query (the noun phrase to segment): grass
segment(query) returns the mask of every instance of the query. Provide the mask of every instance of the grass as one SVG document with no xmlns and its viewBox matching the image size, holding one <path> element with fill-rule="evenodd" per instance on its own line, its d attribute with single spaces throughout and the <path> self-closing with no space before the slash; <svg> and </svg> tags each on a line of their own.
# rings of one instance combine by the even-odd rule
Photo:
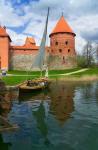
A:
<svg viewBox="0 0 98 150">
<path fill-rule="evenodd" d="M 12 85 L 10 86 L 15 85 L 16 85 L 26 80 L 26 77 L 24 76 L 5 76 L 7 77 L 3 77 L 2 79 L 6 84 L 7 85 Z M 32 79 L 32 76 L 30 76 L 29 79 Z"/>
<path fill-rule="evenodd" d="M 77 77 L 81 77 L 85 75 L 86 76 L 90 75 L 88 76 L 97 75 L 98 75 L 98 68 L 90 68 L 84 72 L 78 72 L 80 73 L 69 75 L 72 76 Z"/>
<path fill-rule="evenodd" d="M 69 79 L 71 80 L 75 78 L 75 80 L 78 80 L 80 78 L 82 79 L 83 76 L 90 76 L 87 78 L 86 79 L 86 80 L 90 80 L 90 77 L 93 76 L 95 75 L 97 78 L 98 74 L 98 68 L 88 68 L 90 69 L 83 72 L 79 72 L 79 73 L 66 76 L 62 76 L 58 74 L 61 74 L 68 73 L 76 71 L 82 68 L 74 68 L 74 69 L 58 70 L 53 70 L 49 71 L 49 75 L 53 75 L 49 78 L 56 79 L 60 79 L 64 80 L 62 79 L 66 80 Z M 8 85 L 16 85 L 26 80 L 26 76 L 7 76 L 2 78 L 4 82 Z M 31 71 L 33 72 L 29 72 L 29 76 L 30 74 L 31 76 L 28 77 L 28 79 L 31 79 L 39 76 L 40 74 L 40 72 L 38 71 Z M 8 71 L 9 74 L 20 75 L 27 75 L 27 72 L 25 71 Z M 36 75 L 34 76 L 36 77 L 32 76 L 32 75 Z M 54 75 L 56 76 L 53 76 Z"/>
<path fill-rule="evenodd" d="M 72 68 L 72 69 L 58 70 L 50 70 L 49 73 L 51 75 L 56 74 L 60 74 L 67 73 L 79 70 L 81 68 Z M 27 72 L 28 71 L 19 71 L 15 70 L 13 71 L 9 71 L 6 73 L 10 74 L 21 75 L 27 75 Z M 32 72 L 28 72 L 29 75 L 36 75 L 34 76 L 38 75 L 36 76 L 40 75 L 40 71 L 30 71 Z"/>
</svg>

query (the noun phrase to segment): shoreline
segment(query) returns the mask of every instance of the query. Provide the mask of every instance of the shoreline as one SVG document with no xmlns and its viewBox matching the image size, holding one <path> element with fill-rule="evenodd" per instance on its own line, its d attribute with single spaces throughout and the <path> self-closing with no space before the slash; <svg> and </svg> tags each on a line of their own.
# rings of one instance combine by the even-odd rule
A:
<svg viewBox="0 0 98 150">
<path fill-rule="evenodd" d="M 93 76 L 87 75 L 85 75 L 80 77 L 72 76 L 66 77 L 68 76 L 64 77 L 50 78 L 49 80 L 53 82 L 54 81 L 60 81 L 73 82 L 89 82 L 98 81 L 98 76 L 96 75 L 91 75 Z M 6 89 L 9 90 L 14 90 L 18 89 L 18 86 L 24 82 L 20 82 L 19 84 L 13 85 L 6 85 Z"/>
<path fill-rule="evenodd" d="M 72 76 L 66 77 L 56 78 L 56 80 L 62 81 L 66 81 L 73 82 L 73 81 L 77 82 L 81 81 L 82 82 L 86 81 L 84 82 L 97 81 L 98 80 L 98 76 L 96 75 L 91 75 L 93 76 L 88 75 L 84 75 L 80 77 L 78 76 Z M 52 78 L 52 80 L 53 80 L 53 79 Z"/>
</svg>

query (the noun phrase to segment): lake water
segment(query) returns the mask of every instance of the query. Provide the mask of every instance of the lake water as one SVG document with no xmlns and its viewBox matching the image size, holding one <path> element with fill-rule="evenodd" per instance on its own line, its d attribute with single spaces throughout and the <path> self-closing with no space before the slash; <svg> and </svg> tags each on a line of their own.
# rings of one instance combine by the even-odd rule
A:
<svg viewBox="0 0 98 150">
<path fill-rule="evenodd" d="M 11 123 L 18 124 L 19 128 L 17 131 L 9 132 L 4 133 L 0 134 L 0 150 L 98 150 L 98 82 L 86 83 L 79 83 L 75 82 L 71 83 L 61 82 L 56 81 L 50 85 L 50 88 L 46 91 L 38 93 L 33 94 L 33 93 L 28 94 L 24 93 L 19 94 L 16 92 L 5 94 L 5 99 L 8 100 L 6 107 L 3 106 L 2 111 L 1 109 L 0 114 L 7 117 Z"/>
</svg>

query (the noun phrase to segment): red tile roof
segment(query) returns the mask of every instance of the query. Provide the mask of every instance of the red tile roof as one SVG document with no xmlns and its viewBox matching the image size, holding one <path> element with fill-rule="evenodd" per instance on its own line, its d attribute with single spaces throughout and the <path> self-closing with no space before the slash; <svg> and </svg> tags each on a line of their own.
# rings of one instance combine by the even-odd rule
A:
<svg viewBox="0 0 98 150">
<path fill-rule="evenodd" d="M 66 20 L 65 21 L 64 17 L 63 15 L 57 23 L 56 26 L 50 35 L 51 37 L 52 34 L 59 33 L 71 33 L 75 35 L 75 34 L 71 28 L 68 24 Z"/>
<path fill-rule="evenodd" d="M 25 45 L 31 44 L 36 45 L 35 39 L 32 37 L 27 37 L 25 43 Z"/>
<path fill-rule="evenodd" d="M 11 46 L 12 49 L 23 50 L 38 50 L 39 48 L 39 46 L 34 45 L 30 46 L 28 45 L 25 45 L 21 46 Z"/>
<path fill-rule="evenodd" d="M 0 25 L 0 36 L 7 37 L 8 37 L 11 42 L 11 39 L 9 35 L 8 35 L 6 31 L 6 27 L 1 27 Z"/>
</svg>

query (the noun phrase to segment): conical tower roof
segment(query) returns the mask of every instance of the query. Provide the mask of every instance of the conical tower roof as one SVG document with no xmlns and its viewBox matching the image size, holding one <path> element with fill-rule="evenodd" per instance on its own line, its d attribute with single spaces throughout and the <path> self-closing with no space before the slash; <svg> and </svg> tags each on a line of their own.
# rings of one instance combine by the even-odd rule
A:
<svg viewBox="0 0 98 150">
<path fill-rule="evenodd" d="M 5 26 L 3 27 L 0 26 L 0 36 L 7 37 L 8 37 L 11 42 L 11 39 L 9 35 L 8 35 L 6 31 L 6 27 Z"/>
<path fill-rule="evenodd" d="M 8 36 L 8 33 L 7 35 L 5 27 L 1 27 L 0 25 L 0 35 L 3 36 Z"/>
<path fill-rule="evenodd" d="M 66 20 L 65 21 L 63 14 L 60 19 L 57 23 L 55 27 L 50 35 L 50 36 L 57 33 L 70 33 L 74 34 L 75 37 L 75 34 L 71 28 L 68 24 Z"/>
</svg>

